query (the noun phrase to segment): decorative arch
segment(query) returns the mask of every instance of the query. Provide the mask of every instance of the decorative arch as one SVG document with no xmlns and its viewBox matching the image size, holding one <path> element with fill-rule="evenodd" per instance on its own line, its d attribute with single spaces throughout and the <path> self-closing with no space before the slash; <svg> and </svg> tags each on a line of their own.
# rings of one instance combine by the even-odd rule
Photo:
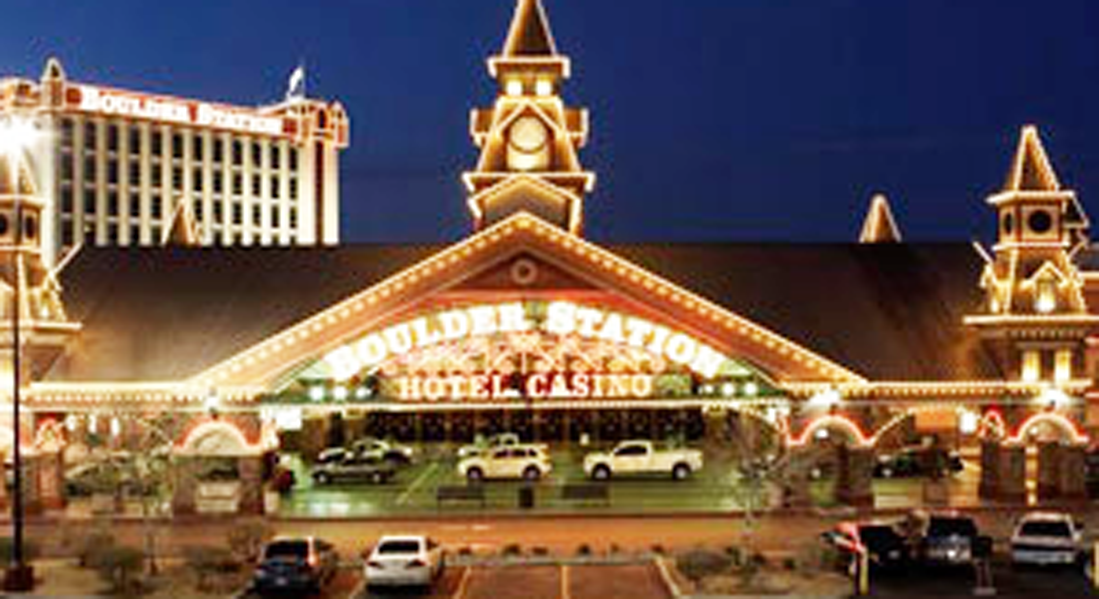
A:
<svg viewBox="0 0 1099 599">
<path fill-rule="evenodd" d="M 62 423 L 53 419 L 47 419 L 40 424 L 35 433 L 33 446 L 36 451 L 47 453 L 55 453 L 63 451 L 67 445 L 66 431 Z"/>
<path fill-rule="evenodd" d="M 178 453 L 185 455 L 208 457 L 236 457 L 257 455 L 262 452 L 261 445 L 250 443 L 244 433 L 234 424 L 221 420 L 209 420 L 199 424 L 190 430 L 178 448 Z"/>
<path fill-rule="evenodd" d="M 1014 435 L 1007 439 L 1007 443 L 1018 445 L 1025 444 L 1028 436 L 1036 426 L 1047 424 L 1051 425 L 1062 433 L 1065 439 L 1076 445 L 1087 445 L 1090 440 L 1088 436 L 1079 430 L 1075 423 L 1064 415 L 1054 412 L 1042 412 L 1033 415 L 1022 422 Z"/>
<path fill-rule="evenodd" d="M 835 429 L 843 432 L 860 447 L 872 447 L 876 439 L 865 434 L 859 425 L 846 416 L 834 414 L 827 414 L 810 421 L 799 436 L 789 438 L 788 443 L 793 446 L 804 446 L 811 442 L 815 434 L 821 429 Z"/>
<path fill-rule="evenodd" d="M 998 412 L 993 410 L 986 413 L 982 418 L 979 424 L 977 433 L 979 438 L 983 440 L 991 440 L 996 441 L 1005 439 L 1007 436 L 1007 429 L 1002 415 Z"/>
<path fill-rule="evenodd" d="M 892 432 L 908 420 L 913 418 L 917 415 L 914 410 L 907 410 L 895 415 L 877 430 L 869 440 L 872 445 L 877 443 L 886 435 Z"/>
</svg>

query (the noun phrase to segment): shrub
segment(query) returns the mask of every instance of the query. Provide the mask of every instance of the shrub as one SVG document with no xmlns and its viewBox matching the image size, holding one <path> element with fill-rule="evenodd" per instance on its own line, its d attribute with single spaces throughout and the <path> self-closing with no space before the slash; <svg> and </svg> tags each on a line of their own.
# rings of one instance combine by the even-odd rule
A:
<svg viewBox="0 0 1099 599">
<path fill-rule="evenodd" d="M 101 578 L 110 585 L 110 590 L 114 593 L 129 595 L 140 589 L 141 583 L 140 576 L 144 563 L 144 555 L 142 551 L 133 547 L 117 546 L 104 550 L 99 554 L 95 566 Z"/>
<path fill-rule="evenodd" d="M 741 566 L 744 561 L 744 556 L 743 551 L 740 547 L 733 545 L 724 547 L 724 552 L 729 558 L 732 566 Z"/>
<path fill-rule="evenodd" d="M 505 556 L 519 556 L 523 553 L 520 545 L 516 543 L 510 543 L 502 548 L 502 554 Z"/>
<path fill-rule="evenodd" d="M 586 543 L 581 543 L 583 544 L 579 545 L 576 552 L 578 556 L 582 556 L 584 557 L 592 555 L 592 549 L 590 545 Z"/>
<path fill-rule="evenodd" d="M 211 590 L 210 578 L 218 575 L 237 571 L 241 564 L 229 549 L 222 547 L 196 546 L 188 546 L 183 549 L 184 557 L 187 564 L 196 574 L 198 589 L 204 591 Z"/>
<path fill-rule="evenodd" d="M 115 540 L 112 534 L 102 531 L 97 531 L 84 536 L 77 548 L 77 554 L 78 562 L 81 567 L 97 568 L 101 557 L 115 547 Z"/>
<path fill-rule="evenodd" d="M 796 571 L 799 565 L 797 559 L 793 557 L 786 557 L 783 561 L 783 568 L 788 571 Z"/>
<path fill-rule="evenodd" d="M 14 543 L 12 538 L 8 537 L 0 537 L 0 560 L 5 564 L 12 562 L 14 551 Z M 35 560 L 39 555 L 39 551 L 36 544 L 25 539 L 23 547 L 23 555 L 26 560 Z"/>
<path fill-rule="evenodd" d="M 532 554 L 536 556 L 544 557 L 549 555 L 549 551 L 548 548 L 541 546 L 537 546 L 532 549 Z"/>
<path fill-rule="evenodd" d="M 650 550 L 653 554 L 662 556 L 666 554 L 666 548 L 661 544 L 655 544 L 651 546 Z"/>
<path fill-rule="evenodd" d="M 257 560 L 265 543 L 273 534 L 270 526 L 266 522 L 255 520 L 243 522 L 235 526 L 229 531 L 227 540 L 230 550 L 241 560 L 247 562 L 253 562 Z"/>
<path fill-rule="evenodd" d="M 705 578 L 726 572 L 733 563 L 728 554 L 702 549 L 694 549 L 679 555 L 676 559 L 676 567 L 683 575 L 696 584 Z"/>
</svg>

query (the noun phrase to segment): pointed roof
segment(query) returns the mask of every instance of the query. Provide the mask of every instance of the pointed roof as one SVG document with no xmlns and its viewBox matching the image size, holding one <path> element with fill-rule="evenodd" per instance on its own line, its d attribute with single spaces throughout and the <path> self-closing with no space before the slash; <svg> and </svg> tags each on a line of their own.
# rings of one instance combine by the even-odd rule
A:
<svg viewBox="0 0 1099 599">
<path fill-rule="evenodd" d="M 1037 128 L 1031 124 L 1023 127 L 1015 157 L 1003 191 L 1008 192 L 1053 192 L 1060 191 L 1060 184 L 1044 149 Z"/>
<path fill-rule="evenodd" d="M 888 200 L 884 194 L 875 194 L 872 199 L 859 236 L 859 243 L 898 243 L 902 241 L 900 232 L 892 213 Z"/>
<path fill-rule="evenodd" d="M 505 58 L 522 57 L 551 57 L 557 55 L 556 46 L 551 32 L 546 14 L 540 0 L 518 0 L 507 38 L 501 56 Z"/>
<path fill-rule="evenodd" d="M 32 196 L 36 195 L 36 190 L 30 170 L 25 161 L 14 153 L 0 151 L 0 195 L 13 195 Z"/>
<path fill-rule="evenodd" d="M 190 246 L 200 246 L 200 237 L 188 202 L 183 201 L 178 204 L 172 218 L 170 226 L 165 232 L 161 245 Z"/>
<path fill-rule="evenodd" d="M 42 73 L 42 80 L 46 81 L 51 80 L 62 80 L 66 79 L 66 75 L 59 59 L 53 56 L 48 58 Z"/>
</svg>

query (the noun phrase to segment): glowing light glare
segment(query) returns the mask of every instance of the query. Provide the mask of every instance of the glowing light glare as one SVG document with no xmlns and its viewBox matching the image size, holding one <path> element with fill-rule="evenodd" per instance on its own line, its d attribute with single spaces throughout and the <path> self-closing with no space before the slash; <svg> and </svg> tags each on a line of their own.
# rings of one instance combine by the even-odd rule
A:
<svg viewBox="0 0 1099 599">
<path fill-rule="evenodd" d="M 371 394 L 370 390 L 366 387 L 360 387 L 356 389 L 355 394 L 356 399 L 360 399 L 360 400 L 368 398 Z"/>
<path fill-rule="evenodd" d="M 1046 389 L 1035 398 L 1036 403 L 1050 406 L 1054 408 L 1062 408 L 1067 406 L 1072 403 L 1072 398 L 1060 389 L 1051 387 Z"/>
<path fill-rule="evenodd" d="M 113 417 L 110 421 L 110 435 L 113 437 L 118 437 L 121 432 L 121 422 L 117 417 Z"/>
<path fill-rule="evenodd" d="M 758 385 L 754 382 L 749 382 L 744 385 L 743 390 L 744 395 L 749 396 L 754 396 L 758 394 L 759 390 Z"/>
<path fill-rule="evenodd" d="M 962 410 L 959 415 L 959 433 L 966 435 L 972 435 L 978 431 L 980 423 L 980 418 L 978 414 L 970 410 Z"/>
<path fill-rule="evenodd" d="M 206 410 L 211 411 L 215 411 L 219 408 L 221 403 L 219 395 L 215 392 L 211 390 L 204 398 L 203 404 Z"/>
<path fill-rule="evenodd" d="M 808 404 L 813 407 L 831 408 L 839 404 L 842 398 L 838 390 L 830 388 L 814 395 L 808 400 Z"/>
<path fill-rule="evenodd" d="M 321 386 L 318 385 L 310 388 L 309 392 L 309 396 L 312 401 L 322 401 L 325 396 L 325 389 Z"/>
<path fill-rule="evenodd" d="M 39 131 L 28 120 L 20 118 L 8 118 L 0 122 L 0 152 L 14 158 L 19 156 L 25 150 L 32 145 L 39 135 Z"/>
<path fill-rule="evenodd" d="M 736 385 L 730 382 L 727 382 L 722 385 L 722 394 L 726 397 L 733 397 L 736 393 Z"/>
<path fill-rule="evenodd" d="M 1034 431 L 1035 427 L 1045 423 L 1061 430 L 1072 443 L 1079 445 L 1087 444 L 1090 438 L 1078 429 L 1075 423 L 1063 415 L 1055 412 L 1041 412 L 1030 417 L 1021 424 L 1015 434 L 1008 439 L 1008 443 L 1018 445 L 1026 442 L 1028 435 Z"/>
<path fill-rule="evenodd" d="M 349 393 L 347 388 L 341 385 L 338 385 L 333 390 L 333 398 L 338 401 L 345 401 L 348 397 Z"/>
<path fill-rule="evenodd" d="M 523 94 L 523 85 L 521 81 L 517 80 L 509 80 L 505 85 L 505 93 L 509 96 L 519 96 Z"/>
<path fill-rule="evenodd" d="M 1052 293 L 1045 292 L 1040 294 L 1037 300 L 1035 308 L 1039 313 L 1044 314 L 1052 313 L 1056 308 L 1056 299 Z"/>
<path fill-rule="evenodd" d="M 552 95 L 553 91 L 553 83 L 549 80 L 541 79 L 536 82 L 536 94 L 539 96 L 548 96 Z"/>
</svg>

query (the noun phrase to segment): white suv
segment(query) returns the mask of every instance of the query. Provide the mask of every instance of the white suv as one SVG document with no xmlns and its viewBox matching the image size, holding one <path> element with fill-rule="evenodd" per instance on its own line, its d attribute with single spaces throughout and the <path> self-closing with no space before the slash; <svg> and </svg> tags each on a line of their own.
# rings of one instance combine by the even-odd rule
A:
<svg viewBox="0 0 1099 599">
<path fill-rule="evenodd" d="M 521 445 L 517 446 L 497 448 L 488 452 L 461 460 L 458 465 L 458 473 L 470 481 L 476 482 L 486 479 L 516 479 L 537 480 L 548 474 L 553 469 L 549 458 L 541 447 L 533 445 Z"/>
<path fill-rule="evenodd" d="M 1037 565 L 1074 564 L 1082 552 L 1082 527 L 1075 522 L 1069 514 L 1058 512 L 1033 512 L 1025 515 L 1020 519 L 1011 538 L 1011 555 L 1013 563 Z"/>
<path fill-rule="evenodd" d="M 413 586 L 430 587 L 442 571 L 444 566 L 444 553 L 440 545 L 428 537 L 417 535 L 383 536 L 366 557 L 364 568 L 364 575 L 368 587 L 398 587 Z"/>
</svg>

